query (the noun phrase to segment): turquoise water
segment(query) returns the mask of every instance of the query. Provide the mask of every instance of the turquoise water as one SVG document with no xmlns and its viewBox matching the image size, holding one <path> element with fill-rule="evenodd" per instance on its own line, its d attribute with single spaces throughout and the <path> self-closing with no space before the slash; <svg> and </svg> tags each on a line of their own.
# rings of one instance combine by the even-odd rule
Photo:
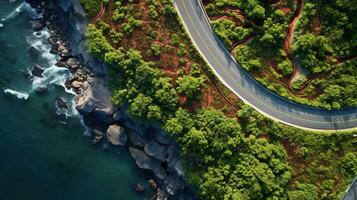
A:
<svg viewBox="0 0 357 200">
<path fill-rule="evenodd" d="M 50 48 L 46 44 L 46 32 L 42 32 L 42 37 L 34 37 L 30 22 L 35 15 L 27 5 L 21 6 L 21 2 L 11 3 L 7 0 L 0 0 L 0 18 L 7 18 L 0 22 L 4 26 L 0 28 L 0 163 L 0 200 L 40 200 L 45 199 L 57 200 L 73 199 L 100 200 L 111 199 L 132 200 L 149 198 L 152 194 L 149 190 L 144 194 L 137 194 L 133 189 L 133 185 L 139 182 L 146 186 L 148 175 L 138 170 L 134 162 L 129 156 L 126 149 L 115 149 L 111 151 L 104 151 L 101 146 L 91 146 L 89 137 L 84 136 L 85 129 L 81 126 L 79 117 L 74 110 L 64 112 L 57 109 L 54 102 L 56 97 L 60 96 L 66 98 L 69 103 L 74 97 L 58 87 L 70 73 L 66 71 L 52 66 L 56 58 L 48 53 Z M 24 77 L 24 72 L 35 64 L 39 64 L 45 67 L 45 78 L 30 81 Z M 38 86 L 45 86 L 49 88 L 49 94 L 42 96 L 37 96 L 33 90 Z M 29 51 L 30 46 L 35 47 L 37 56 L 30 56 Z"/>
</svg>

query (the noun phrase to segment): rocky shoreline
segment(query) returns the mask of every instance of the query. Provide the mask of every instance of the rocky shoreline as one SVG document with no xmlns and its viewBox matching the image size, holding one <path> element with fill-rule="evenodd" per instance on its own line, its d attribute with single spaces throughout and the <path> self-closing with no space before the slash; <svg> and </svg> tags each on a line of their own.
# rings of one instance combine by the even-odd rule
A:
<svg viewBox="0 0 357 200">
<path fill-rule="evenodd" d="M 64 67 L 70 70 L 73 75 L 66 81 L 65 88 L 73 90 L 76 94 L 75 98 L 76 108 L 82 116 L 84 124 L 88 127 L 94 145 L 102 145 L 103 149 L 129 148 L 130 153 L 139 168 L 151 171 L 155 178 L 148 180 L 148 185 L 155 190 L 155 194 L 152 200 L 176 199 L 181 200 L 186 200 L 195 199 L 191 191 L 185 183 L 183 176 L 184 173 L 179 155 L 178 148 L 165 134 L 157 125 L 140 122 L 127 115 L 125 106 L 117 108 L 111 103 L 111 93 L 107 86 L 105 72 L 105 64 L 95 59 L 85 51 L 85 31 L 88 24 L 85 13 L 78 0 L 59 0 L 50 2 L 37 0 L 26 0 L 36 9 L 43 14 L 43 18 L 36 20 L 33 24 L 33 30 L 39 31 L 46 27 L 49 29 L 50 36 L 48 40 L 52 47 L 51 53 L 61 56 L 56 65 L 59 67 Z M 144 192 L 144 187 L 140 184 L 136 184 L 135 189 L 139 192 Z M 35 67 L 34 72 L 41 76 L 41 68 Z M 59 99 L 55 102 L 65 108 L 66 104 Z"/>
</svg>

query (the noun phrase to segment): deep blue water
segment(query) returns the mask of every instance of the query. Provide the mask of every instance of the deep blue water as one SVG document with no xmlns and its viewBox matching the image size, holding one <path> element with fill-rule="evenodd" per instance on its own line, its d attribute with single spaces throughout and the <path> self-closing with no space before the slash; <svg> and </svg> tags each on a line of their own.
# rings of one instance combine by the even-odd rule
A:
<svg viewBox="0 0 357 200">
<path fill-rule="evenodd" d="M 85 129 L 80 123 L 79 117 L 74 110 L 63 112 L 58 111 L 55 105 L 55 98 L 59 96 L 66 98 L 69 103 L 73 100 L 73 95 L 69 94 L 55 85 L 61 85 L 69 74 L 68 71 L 53 66 L 56 56 L 49 54 L 45 30 L 42 37 L 35 37 L 31 28 L 31 21 L 35 14 L 27 5 L 22 5 L 21 2 L 11 3 L 7 0 L 0 0 L 0 19 L 5 18 L 0 25 L 0 160 L 0 200 L 7 200 L 63 200 L 70 199 L 103 200 L 107 199 L 134 200 L 148 198 L 152 195 L 148 188 L 146 194 L 137 194 L 132 188 L 134 184 L 139 182 L 146 185 L 147 175 L 137 169 L 134 162 L 129 156 L 126 149 L 119 149 L 109 152 L 105 151 L 99 146 L 91 146 L 89 137 L 84 136 Z M 45 78 L 30 81 L 24 77 L 24 71 L 29 69 L 35 64 L 39 64 L 46 68 Z M 35 95 L 34 88 L 40 86 L 45 86 L 49 88 L 49 94 L 42 96 Z M 35 54 L 31 56 L 29 52 L 30 45 L 36 49 Z"/>
</svg>

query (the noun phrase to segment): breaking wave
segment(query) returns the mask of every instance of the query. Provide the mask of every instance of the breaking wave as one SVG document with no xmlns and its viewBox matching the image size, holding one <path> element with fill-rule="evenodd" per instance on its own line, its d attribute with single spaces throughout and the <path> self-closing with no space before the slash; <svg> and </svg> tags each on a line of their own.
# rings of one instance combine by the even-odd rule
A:
<svg viewBox="0 0 357 200">
<path fill-rule="evenodd" d="M 19 99 L 22 99 L 27 100 L 29 98 L 29 94 L 24 92 L 20 92 L 15 90 L 9 89 L 4 89 L 4 93 L 6 94 L 10 94 L 15 96 Z"/>
</svg>

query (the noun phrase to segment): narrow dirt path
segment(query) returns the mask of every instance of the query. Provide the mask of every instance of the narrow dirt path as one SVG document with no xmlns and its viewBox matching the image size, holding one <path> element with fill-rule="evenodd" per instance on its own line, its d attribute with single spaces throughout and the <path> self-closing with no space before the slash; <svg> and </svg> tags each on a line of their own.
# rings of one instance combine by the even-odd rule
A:
<svg viewBox="0 0 357 200">
<path fill-rule="evenodd" d="M 229 98 L 225 96 L 225 95 L 221 89 L 216 83 L 215 81 L 208 72 L 207 70 L 202 67 L 201 66 L 201 71 L 207 76 L 209 80 L 212 84 L 214 88 L 218 93 L 231 108 L 234 112 L 235 112 L 239 111 L 237 110 L 237 106 L 232 102 L 231 102 Z"/>
<path fill-rule="evenodd" d="M 283 48 L 289 60 L 290 60 L 293 67 L 293 72 L 288 82 L 288 87 L 290 91 L 294 93 L 298 93 L 305 88 L 306 88 L 306 86 L 299 90 L 298 91 L 293 88 L 292 87 L 292 83 L 294 79 L 295 79 L 299 72 L 298 69 L 298 64 L 293 56 L 291 51 L 291 47 L 294 35 L 294 31 L 298 21 L 302 13 L 304 5 L 304 0 L 298 0 L 297 4 L 297 8 L 295 11 L 294 16 L 290 24 L 289 25 L 287 32 L 287 34 L 284 41 L 284 46 Z"/>
<path fill-rule="evenodd" d="M 247 44 L 251 42 L 256 36 L 257 35 L 252 34 L 254 35 L 251 35 L 244 39 L 240 41 L 238 41 L 232 45 L 231 49 L 230 50 L 233 55 L 234 51 L 238 46 Z"/>
<path fill-rule="evenodd" d="M 93 19 L 92 22 L 95 23 L 99 21 L 101 17 L 105 14 L 105 5 L 102 0 L 100 3 L 100 10 L 97 14 Z"/>
</svg>

